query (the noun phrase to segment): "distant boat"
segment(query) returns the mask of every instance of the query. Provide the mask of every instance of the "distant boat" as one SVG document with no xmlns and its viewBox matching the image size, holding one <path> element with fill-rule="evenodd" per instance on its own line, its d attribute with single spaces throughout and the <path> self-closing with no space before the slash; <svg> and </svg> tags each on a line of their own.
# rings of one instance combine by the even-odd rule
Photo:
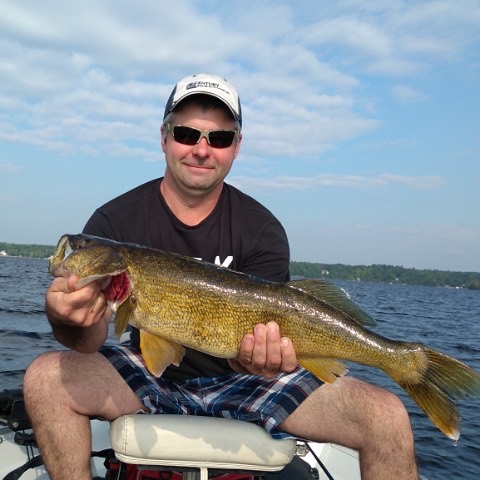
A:
<svg viewBox="0 0 480 480">
<path fill-rule="evenodd" d="M 0 252 L 0 256 L 7 256 L 7 254 L 5 250 L 1 250 Z"/>
</svg>

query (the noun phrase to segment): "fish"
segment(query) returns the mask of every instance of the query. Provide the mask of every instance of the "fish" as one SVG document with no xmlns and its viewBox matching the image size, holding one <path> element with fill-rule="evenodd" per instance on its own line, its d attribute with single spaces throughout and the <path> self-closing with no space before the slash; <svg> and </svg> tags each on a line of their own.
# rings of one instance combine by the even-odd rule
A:
<svg viewBox="0 0 480 480">
<path fill-rule="evenodd" d="M 349 361 L 381 369 L 404 389 L 437 427 L 448 437 L 456 441 L 460 435 L 460 415 L 455 400 L 480 396 L 480 373 L 460 361 L 420 343 L 393 340 L 375 333 L 369 328 L 375 325 L 374 319 L 337 287 L 323 280 L 307 279 L 284 282 L 274 282 L 242 273 L 204 261 L 131 243 L 120 242 L 84 234 L 66 234 L 61 237 L 49 262 L 49 272 L 55 276 L 78 275 L 77 289 L 95 280 L 100 285 L 110 307 L 115 313 L 115 335 L 120 336 L 130 324 L 140 330 L 140 348 L 147 368 L 153 375 L 160 376 L 168 365 L 179 365 L 187 347 L 221 358 L 234 358 L 238 355 L 242 338 L 259 323 L 277 322 L 282 336 L 290 337 L 295 349 L 298 363 L 324 382 L 332 383 L 347 373 Z"/>
</svg>

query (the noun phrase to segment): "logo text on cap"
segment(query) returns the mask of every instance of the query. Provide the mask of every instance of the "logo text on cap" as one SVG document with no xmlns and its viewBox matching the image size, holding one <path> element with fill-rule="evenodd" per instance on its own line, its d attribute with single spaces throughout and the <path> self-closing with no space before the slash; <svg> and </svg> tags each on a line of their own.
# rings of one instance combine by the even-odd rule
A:
<svg viewBox="0 0 480 480">
<path fill-rule="evenodd" d="M 197 82 L 192 82 L 187 85 L 186 88 L 187 90 L 195 88 L 203 87 L 210 88 L 217 88 L 219 87 L 219 83 L 208 82 L 202 81 L 195 81 Z"/>
</svg>

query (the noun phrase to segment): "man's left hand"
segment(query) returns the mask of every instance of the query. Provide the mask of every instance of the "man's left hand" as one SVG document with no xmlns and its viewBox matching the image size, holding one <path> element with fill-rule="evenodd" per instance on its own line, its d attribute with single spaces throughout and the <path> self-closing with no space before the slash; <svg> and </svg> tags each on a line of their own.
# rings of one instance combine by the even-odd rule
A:
<svg viewBox="0 0 480 480">
<path fill-rule="evenodd" d="M 297 365 L 296 353 L 293 345 L 290 339 L 286 337 L 281 337 L 279 327 L 276 322 L 270 322 L 265 325 L 260 323 L 255 326 L 253 334 L 246 334 L 242 341 L 239 355 L 233 359 L 229 359 L 230 366 L 237 372 L 258 375 L 270 378 L 280 372 L 287 373 L 292 372 Z"/>
</svg>

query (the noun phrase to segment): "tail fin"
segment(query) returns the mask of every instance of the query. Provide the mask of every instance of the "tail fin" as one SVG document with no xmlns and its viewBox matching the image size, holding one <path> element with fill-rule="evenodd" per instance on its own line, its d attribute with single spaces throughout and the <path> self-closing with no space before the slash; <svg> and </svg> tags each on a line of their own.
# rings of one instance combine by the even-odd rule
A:
<svg viewBox="0 0 480 480">
<path fill-rule="evenodd" d="M 439 352 L 424 347 L 423 351 L 427 360 L 427 367 L 419 381 L 414 383 L 405 381 L 399 383 L 438 428 L 451 439 L 458 440 L 460 433 L 460 422 L 461 418 L 458 409 L 452 400 L 461 399 L 480 396 L 480 374 L 466 365 L 453 358 Z"/>
</svg>

